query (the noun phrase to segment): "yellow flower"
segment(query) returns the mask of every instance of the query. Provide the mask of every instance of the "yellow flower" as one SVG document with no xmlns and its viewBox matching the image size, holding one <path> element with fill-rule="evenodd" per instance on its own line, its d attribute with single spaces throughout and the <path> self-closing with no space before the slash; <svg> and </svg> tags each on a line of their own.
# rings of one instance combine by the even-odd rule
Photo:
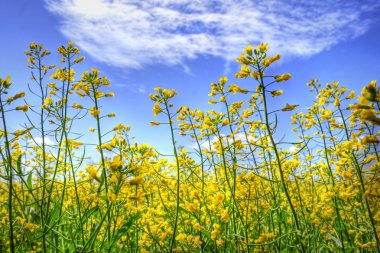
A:
<svg viewBox="0 0 380 253">
<path fill-rule="evenodd" d="M 153 107 L 154 116 L 156 116 L 154 117 L 159 116 L 157 115 L 163 111 L 159 104 L 157 103 L 155 103 Z"/>
<path fill-rule="evenodd" d="M 9 96 L 11 97 L 8 97 L 7 102 L 9 104 L 13 102 L 14 101 L 14 97 L 13 96 Z"/>
<path fill-rule="evenodd" d="M 326 109 L 322 111 L 321 119 L 323 120 L 331 118 L 333 113 L 330 109 Z"/>
<path fill-rule="evenodd" d="M 83 142 L 80 142 L 76 140 L 72 139 L 70 139 L 69 142 L 70 143 L 72 148 L 75 149 L 79 148 L 82 144 L 83 146 Z"/>
<path fill-rule="evenodd" d="M 21 129 L 17 130 L 13 133 L 15 136 L 20 136 L 25 134 L 30 131 L 28 130 L 30 129 L 23 130 L 19 130 Z"/>
<path fill-rule="evenodd" d="M 254 71 L 253 72 L 252 71 L 250 75 L 255 79 L 258 80 L 260 78 L 260 74 L 258 72 Z"/>
<path fill-rule="evenodd" d="M 278 54 L 276 54 L 276 55 L 266 59 L 263 61 L 263 65 L 266 67 L 270 66 L 272 63 L 280 59 L 280 55 Z"/>
<path fill-rule="evenodd" d="M 85 58 L 85 56 L 82 56 L 79 58 L 74 59 L 74 63 L 78 63 L 82 62 Z"/>
<path fill-rule="evenodd" d="M 92 116 L 93 115 L 95 117 L 96 117 L 100 114 L 100 110 L 99 110 L 94 107 L 92 108 L 89 109 L 89 110 Z"/>
<path fill-rule="evenodd" d="M 355 93 L 352 89 L 352 91 L 350 91 L 349 95 L 346 96 L 346 99 L 351 99 L 355 97 Z"/>
<path fill-rule="evenodd" d="M 364 137 L 363 137 L 361 141 L 363 144 L 378 143 L 380 142 L 377 136 L 375 135 L 368 135 Z"/>
<path fill-rule="evenodd" d="M 90 132 L 94 132 L 96 130 L 92 127 L 90 127 L 89 130 Z"/>
<path fill-rule="evenodd" d="M 360 115 L 361 118 L 367 120 L 368 120 L 375 124 L 380 124 L 380 118 L 377 118 L 373 110 L 365 109 L 364 111 L 363 109 Z"/>
<path fill-rule="evenodd" d="M 29 44 L 29 49 L 32 50 L 37 48 L 37 44 L 34 42 L 33 42 Z"/>
<path fill-rule="evenodd" d="M 248 93 L 248 90 L 244 89 L 242 89 L 238 86 L 235 84 L 233 84 L 228 87 L 228 91 L 234 93 L 232 94 L 240 93 L 244 93 L 244 94 Z"/>
<path fill-rule="evenodd" d="M 376 221 L 380 221 L 380 210 L 378 211 L 377 212 L 374 216 L 374 218 Z"/>
<path fill-rule="evenodd" d="M 298 105 L 294 104 L 295 105 L 291 105 L 287 103 L 286 106 L 281 109 L 283 111 L 292 111 L 298 107 Z"/>
<path fill-rule="evenodd" d="M 218 235 L 220 231 L 220 225 L 215 223 L 214 225 L 213 223 L 213 231 L 211 233 L 211 239 L 214 240 L 215 240 Z"/>
<path fill-rule="evenodd" d="M 115 95 L 113 92 L 109 92 L 104 95 L 107 97 L 114 97 Z"/>
<path fill-rule="evenodd" d="M 60 46 L 57 51 L 58 51 L 59 54 L 64 55 L 66 54 L 66 50 L 64 46 Z"/>
<path fill-rule="evenodd" d="M 252 114 L 253 116 L 253 111 L 252 110 L 247 108 L 247 109 L 244 110 L 242 116 L 241 114 L 241 118 L 247 118 L 251 116 Z"/>
<path fill-rule="evenodd" d="M 171 98 L 178 93 L 176 91 L 174 88 L 172 91 L 169 89 L 164 89 L 163 92 L 164 98 L 169 99 L 167 98 Z"/>
<path fill-rule="evenodd" d="M 105 149 L 109 151 L 111 151 L 115 148 L 111 145 L 109 144 L 102 144 L 101 147 L 103 149 Z"/>
<path fill-rule="evenodd" d="M 201 231 L 205 228 L 202 226 L 197 222 L 193 225 L 195 227 L 193 228 L 199 231 Z"/>
<path fill-rule="evenodd" d="M 6 84 L 10 85 L 11 79 L 11 77 L 10 76 L 6 76 L 5 83 Z"/>
<path fill-rule="evenodd" d="M 107 195 L 108 198 L 110 202 L 114 203 L 116 201 L 117 197 L 115 193 L 113 193 L 109 192 Z"/>
<path fill-rule="evenodd" d="M 262 53 L 266 52 L 268 49 L 269 45 L 267 42 L 266 44 L 262 43 L 259 45 L 258 45 L 256 49 Z"/>
<path fill-rule="evenodd" d="M 150 122 L 151 127 L 152 126 L 157 126 L 161 124 L 159 122 L 151 121 Z"/>
<path fill-rule="evenodd" d="M 16 107 L 16 110 L 22 110 L 23 112 L 27 112 L 30 106 L 26 104 L 25 105 L 19 106 Z"/>
<path fill-rule="evenodd" d="M 222 247 L 220 246 L 224 245 L 224 240 L 223 239 L 219 239 L 215 241 L 217 242 L 216 243 L 218 247 Z"/>
<path fill-rule="evenodd" d="M 123 129 L 124 127 L 125 126 L 121 123 L 120 123 L 112 129 L 114 130 L 112 131 L 119 131 Z"/>
<path fill-rule="evenodd" d="M 114 160 L 109 164 L 111 170 L 115 172 L 116 171 L 120 170 L 121 168 L 124 164 L 124 162 L 122 161 L 120 156 L 116 156 L 112 159 Z"/>
<path fill-rule="evenodd" d="M 244 64 L 241 66 L 241 70 L 235 74 L 235 77 L 238 78 L 247 78 L 250 73 L 250 66 Z"/>
<path fill-rule="evenodd" d="M 49 98 L 44 99 L 44 104 L 49 105 L 50 105 L 54 102 L 53 101 L 51 97 L 47 97 Z"/>
<path fill-rule="evenodd" d="M 220 217 L 221 215 L 221 220 L 224 222 L 229 222 L 230 220 L 229 211 L 227 207 L 226 209 L 222 210 L 221 214 Z"/>
<path fill-rule="evenodd" d="M 20 92 L 16 94 L 13 98 L 15 100 L 19 98 L 23 98 L 25 96 L 25 92 Z"/>
<path fill-rule="evenodd" d="M 229 79 L 225 76 L 221 77 L 219 80 L 219 84 L 222 85 L 226 84 L 228 80 Z"/>
<path fill-rule="evenodd" d="M 229 118 L 225 118 L 224 120 L 223 118 L 222 125 L 223 126 L 225 126 L 229 124 L 230 123 L 228 119 Z"/>
<path fill-rule="evenodd" d="M 42 106 L 43 109 L 48 109 L 48 108 L 53 102 L 52 98 L 51 97 L 47 97 L 49 98 L 44 99 L 44 104 Z"/>
<path fill-rule="evenodd" d="M 53 73 L 49 78 L 56 79 L 63 81 L 68 81 L 72 82 L 74 79 L 75 73 L 74 69 L 70 69 L 69 73 L 67 70 L 66 70 L 62 68 L 57 68 L 59 69 L 56 69 L 55 73 Z"/>
<path fill-rule="evenodd" d="M 371 84 L 369 84 L 362 89 L 362 94 L 364 98 L 370 101 L 375 102 L 376 102 L 376 80 L 374 80 L 369 83 Z"/>
<path fill-rule="evenodd" d="M 244 52 L 251 56 L 252 56 L 252 49 L 253 49 L 252 45 L 248 44 L 246 48 L 245 47 Z"/>
<path fill-rule="evenodd" d="M 372 107 L 368 105 L 356 104 L 351 104 L 346 108 L 350 110 L 357 109 L 372 109 Z"/>
<path fill-rule="evenodd" d="M 162 91 L 162 87 L 160 86 L 158 86 L 153 89 L 159 93 L 163 92 Z"/>
<path fill-rule="evenodd" d="M 186 234 L 182 233 L 178 234 L 176 237 L 176 241 L 185 241 L 187 238 Z"/>
<path fill-rule="evenodd" d="M 139 185 L 143 183 L 144 182 L 143 175 L 140 175 L 133 178 L 134 179 L 129 180 L 129 184 L 132 185 Z"/>
<path fill-rule="evenodd" d="M 272 97 L 276 97 L 281 95 L 282 93 L 283 95 L 283 90 L 274 90 L 276 91 L 272 91 L 270 92 Z"/>
<path fill-rule="evenodd" d="M 100 179 L 97 174 L 97 170 L 96 170 L 95 166 L 90 166 L 86 169 L 88 173 L 89 180 L 93 180 L 94 179 L 98 181 L 99 183 L 100 181 Z"/>
<path fill-rule="evenodd" d="M 33 57 L 31 57 L 27 59 L 28 63 L 31 63 L 33 66 L 35 63 L 35 58 Z"/>
<path fill-rule="evenodd" d="M 95 97 L 98 99 L 102 98 L 104 96 L 104 92 L 101 92 L 97 90 L 95 90 Z"/>
<path fill-rule="evenodd" d="M 244 54 L 240 54 L 242 55 L 240 57 L 236 59 L 236 62 L 244 64 L 248 64 L 250 63 L 249 59 L 246 58 Z"/>
<path fill-rule="evenodd" d="M 340 106 L 340 101 L 339 97 L 336 97 L 334 100 L 334 106 L 336 107 Z"/>
<path fill-rule="evenodd" d="M 289 73 L 285 73 L 287 74 L 280 75 L 276 75 L 275 78 L 277 82 L 280 82 L 288 80 L 291 78 L 291 74 Z"/>
</svg>

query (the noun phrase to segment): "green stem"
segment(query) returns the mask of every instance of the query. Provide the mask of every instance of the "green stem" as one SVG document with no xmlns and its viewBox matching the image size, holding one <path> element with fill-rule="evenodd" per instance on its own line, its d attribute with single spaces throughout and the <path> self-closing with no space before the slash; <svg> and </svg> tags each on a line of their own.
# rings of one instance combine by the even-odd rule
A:
<svg viewBox="0 0 380 253">
<path fill-rule="evenodd" d="M 10 229 L 9 233 L 10 239 L 10 247 L 11 253 L 15 253 L 14 237 L 13 232 L 14 228 L 13 227 L 12 201 L 13 187 L 13 173 L 12 158 L 9 145 L 7 126 L 6 125 L 4 109 L 2 99 L 0 93 L 0 102 L 2 118 L 2 121 L 4 129 L 5 143 L 8 167 L 9 168 L 8 172 L 9 182 L 8 206 L 8 216 Z"/>
<path fill-rule="evenodd" d="M 265 123 L 270 140 L 275 153 L 276 159 L 280 174 L 283 189 L 287 199 L 289 206 L 291 209 L 295 223 L 296 229 L 300 232 L 301 232 L 299 223 L 297 215 L 295 210 L 289 193 L 286 185 L 283 171 L 280 157 L 278 152 L 276 143 L 275 143 L 269 121 L 267 103 L 266 95 L 266 91 L 263 79 L 263 72 L 259 64 L 257 64 L 258 72 L 260 76 L 260 80 L 259 80 L 262 93 L 263 100 L 264 110 Z M 302 243 L 300 243 L 302 252 L 306 252 Z"/>
<path fill-rule="evenodd" d="M 344 237 L 343 238 L 342 228 L 342 224 L 343 222 L 341 218 L 340 211 L 336 194 L 334 191 L 333 202 L 334 200 L 334 207 L 336 211 L 338 219 L 339 227 L 339 235 L 341 240 L 343 252 L 345 252 Z M 327 150 L 326 138 L 324 136 L 323 139 L 323 143 L 325 158 L 327 165 L 329 174 L 333 188 L 335 188 L 335 181 L 331 166 L 331 165 Z M 322 123 L 317 114 L 315 112 L 315 115 L 317 118 L 321 133 L 324 135 L 323 126 L 322 128 Z M 345 228 L 344 229 L 345 234 L 348 234 Z"/>
<path fill-rule="evenodd" d="M 110 204 L 108 198 L 108 182 L 106 169 L 105 164 L 105 160 L 103 151 L 102 146 L 102 137 L 100 125 L 100 120 L 99 115 L 96 115 L 97 129 L 98 140 L 99 146 L 99 151 L 101 156 L 102 168 L 102 179 L 101 183 L 99 187 L 99 191 L 100 191 L 103 183 L 104 182 L 105 189 L 106 193 L 106 200 L 107 210 L 111 209 L 110 208 Z M 109 243 L 111 240 L 111 232 L 110 228 L 111 220 L 110 212 L 108 210 L 107 215 L 107 223 L 108 221 L 107 230 L 107 236 Z M 91 83 L 92 90 L 94 99 L 95 107 L 96 110 L 99 110 L 97 96 L 97 92 L 93 83 Z"/>
<path fill-rule="evenodd" d="M 42 73 L 41 58 L 39 54 L 39 52 L 37 56 L 38 62 L 38 84 L 40 88 L 41 92 L 41 102 L 40 123 L 41 128 L 42 148 L 42 169 L 43 173 L 42 180 L 42 196 L 40 208 L 41 222 L 41 223 L 43 230 L 43 234 L 42 239 L 43 243 L 43 252 L 47 252 L 46 243 L 46 229 L 47 229 L 45 225 L 45 210 L 44 211 L 45 205 L 46 183 L 46 152 L 45 139 L 44 118 L 44 108 L 43 108 L 45 96 L 43 89 L 42 82 Z M 46 213 L 46 214 L 50 212 L 47 208 Z"/>
<path fill-rule="evenodd" d="M 172 144 L 176 163 L 177 170 L 176 173 L 176 182 L 177 180 L 176 189 L 176 203 L 175 220 L 174 224 L 172 237 L 170 243 L 170 253 L 172 253 L 175 243 L 175 239 L 178 223 L 179 212 L 180 196 L 180 168 L 177 150 L 174 136 L 174 132 L 172 119 L 172 115 L 170 114 L 169 107 L 167 101 L 165 99 L 164 103 L 167 115 L 168 115 L 171 135 Z"/>
<path fill-rule="evenodd" d="M 376 243 L 377 252 L 380 252 L 380 240 L 378 235 L 377 232 L 375 224 L 368 200 L 364 193 L 365 193 L 365 186 L 363 178 L 361 169 L 356 157 L 353 151 L 351 149 L 351 156 L 354 162 L 356 169 L 360 182 L 362 194 L 364 194 L 364 196 L 366 207 L 371 224 L 372 229 L 375 237 Z M 346 125 L 342 110 L 341 109 L 339 105 L 338 107 L 343 123 L 346 137 L 349 142 L 350 138 L 351 137 L 349 137 L 347 125 Z M 376 146 L 375 149 L 376 151 Z"/>
</svg>

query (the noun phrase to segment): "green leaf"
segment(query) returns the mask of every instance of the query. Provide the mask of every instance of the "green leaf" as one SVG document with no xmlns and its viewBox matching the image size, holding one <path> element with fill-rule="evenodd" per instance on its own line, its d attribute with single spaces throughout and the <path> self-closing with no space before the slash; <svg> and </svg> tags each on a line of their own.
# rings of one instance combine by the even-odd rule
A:
<svg viewBox="0 0 380 253">
<path fill-rule="evenodd" d="M 55 205 L 55 207 L 53 211 L 52 210 L 51 215 L 49 219 L 49 223 L 50 227 L 52 224 L 53 226 L 56 221 L 57 221 L 60 211 L 60 205 Z"/>
<path fill-rule="evenodd" d="M 27 178 L 27 186 L 29 191 L 32 192 L 33 188 L 32 190 L 32 183 L 33 171 L 30 171 L 30 172 Z"/>
<path fill-rule="evenodd" d="M 23 174 L 22 173 L 21 166 L 21 161 L 22 155 L 19 155 L 17 159 L 17 170 L 16 170 L 19 175 Z"/>
<path fill-rule="evenodd" d="M 85 224 L 92 214 L 98 210 L 99 208 L 100 207 L 96 206 L 92 208 L 85 213 L 82 218 L 81 223 L 82 225 Z"/>
</svg>

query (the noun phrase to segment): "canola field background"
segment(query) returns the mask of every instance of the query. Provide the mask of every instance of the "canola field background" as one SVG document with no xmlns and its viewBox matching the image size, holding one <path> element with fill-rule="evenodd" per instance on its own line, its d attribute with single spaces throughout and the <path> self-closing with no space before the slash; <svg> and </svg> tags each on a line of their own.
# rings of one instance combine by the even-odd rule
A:
<svg viewBox="0 0 380 253">
<path fill-rule="evenodd" d="M 77 47 L 71 41 L 65 46 L 58 47 L 58 55 L 62 58 L 56 65 L 45 65 L 51 53 L 40 44 L 32 43 L 26 53 L 31 74 L 33 89 L 15 94 L 10 76 L 0 79 L 0 111 L 1 115 L 0 146 L 0 252 L 219 252 L 380 252 L 380 146 L 380 90 L 375 81 L 363 85 L 362 93 L 358 94 L 335 81 L 327 84 L 320 84 L 316 78 L 307 84 L 315 97 L 306 111 L 301 112 L 296 104 L 272 105 L 273 101 L 282 94 L 282 83 L 292 78 L 290 73 L 272 73 L 270 66 L 280 60 L 280 55 L 267 55 L 268 44 L 248 45 L 237 60 L 242 66 L 236 77 L 251 80 L 251 86 L 243 87 L 229 82 L 226 76 L 211 84 L 209 104 L 216 104 L 215 110 L 203 111 L 173 102 L 173 97 L 180 96 L 176 90 L 157 87 L 150 96 L 153 106 L 152 132 L 156 127 L 165 128 L 171 135 L 166 144 L 172 146 L 173 153 L 168 157 L 158 153 L 154 147 L 134 140 L 129 134 L 130 126 L 122 123 L 109 130 L 103 127 L 104 122 L 115 115 L 102 107 L 102 101 L 112 98 L 115 94 L 106 91 L 110 83 L 100 70 L 92 69 L 83 73 L 76 73 L 75 69 L 84 59 Z M 87 144 L 80 140 L 87 131 L 97 133 L 96 149 L 100 159 L 89 164 L 84 158 Z M 282 125 L 276 115 L 288 113 L 297 139 L 287 142 L 276 135 Z M 14 111 L 24 111 L 26 118 L 24 127 L 12 132 L 7 120 Z M 85 117 L 93 119 L 95 126 L 79 134 L 72 129 Z M 194 149 L 187 149 L 177 144 L 183 135 L 191 139 Z M 29 104 L 27 99 L 33 95 L 40 104 Z"/>
</svg>

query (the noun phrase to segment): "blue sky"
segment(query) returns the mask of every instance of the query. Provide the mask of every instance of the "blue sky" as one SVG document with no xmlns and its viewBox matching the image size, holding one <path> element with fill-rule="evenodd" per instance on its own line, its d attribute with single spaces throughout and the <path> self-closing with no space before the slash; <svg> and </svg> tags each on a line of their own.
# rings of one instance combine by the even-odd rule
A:
<svg viewBox="0 0 380 253">
<path fill-rule="evenodd" d="M 307 94 L 306 82 L 312 78 L 319 78 L 323 84 L 335 80 L 357 91 L 372 80 L 380 78 L 380 2 L 375 0 L 280 1 L 226 0 L 90 0 L 5 0 L 0 2 L 2 13 L 0 17 L 0 77 L 11 76 L 16 90 L 26 90 L 30 78 L 24 53 L 31 41 L 42 43 L 53 52 L 51 61 L 57 60 L 56 47 L 73 40 L 87 58 L 77 72 L 95 67 L 110 79 L 115 98 L 102 101 L 106 112 L 116 112 L 117 118 L 103 123 L 109 128 L 120 122 L 131 125 L 137 141 L 150 143 L 165 152 L 170 152 L 169 133 L 165 126 L 151 127 L 148 122 L 155 119 L 151 109 L 153 104 L 148 96 L 156 85 L 177 89 L 179 95 L 174 102 L 177 106 L 184 105 L 206 109 L 212 108 L 207 103 L 210 82 L 216 81 L 225 74 L 235 83 L 233 76 L 239 67 L 234 61 L 248 43 L 255 45 L 261 42 L 270 42 L 272 53 L 281 53 L 282 59 L 271 68 L 274 73 L 292 72 L 293 78 L 282 86 L 284 93 L 271 108 L 287 103 L 299 103 L 301 109 L 311 105 L 311 96 Z M 16 129 L 23 120 L 15 112 L 9 120 L 12 128 Z M 87 132 L 87 128 L 95 126 L 95 122 L 90 118 L 84 122 L 83 132 Z M 244 87 L 252 86 L 253 80 L 236 81 Z M 284 114 L 285 124 L 290 114 Z"/>
</svg>

